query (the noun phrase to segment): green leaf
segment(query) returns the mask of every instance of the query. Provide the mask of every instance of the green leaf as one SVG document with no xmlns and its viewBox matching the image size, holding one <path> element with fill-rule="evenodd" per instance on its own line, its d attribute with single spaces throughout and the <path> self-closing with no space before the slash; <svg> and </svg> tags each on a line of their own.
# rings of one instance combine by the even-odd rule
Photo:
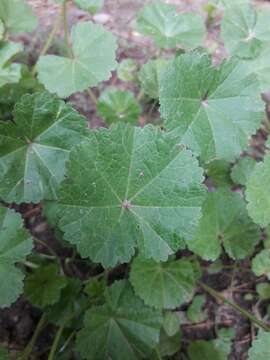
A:
<svg viewBox="0 0 270 360">
<path fill-rule="evenodd" d="M 5 30 L 4 25 L 1 19 L 0 20 L 0 40 L 4 39 L 3 38 L 3 37 Z"/>
<path fill-rule="evenodd" d="M 0 359 L 3 360 L 9 360 L 9 354 L 7 349 L 2 347 L 1 345 L 0 347 Z"/>
<path fill-rule="evenodd" d="M 109 124 L 120 121 L 134 124 L 138 123 L 141 108 L 138 102 L 130 91 L 122 91 L 115 88 L 111 88 L 104 91 L 101 95 L 98 101 L 97 107 L 97 111 L 100 116 Z"/>
<path fill-rule="evenodd" d="M 205 311 L 203 311 L 203 308 L 206 302 L 206 299 L 204 295 L 196 295 L 193 299 L 191 305 L 188 307 L 187 312 L 187 318 L 193 323 L 197 323 L 205 321 L 207 319 L 207 315 Z"/>
<path fill-rule="evenodd" d="M 206 32 L 204 23 L 202 17 L 195 13 L 187 13 L 177 14 L 175 6 L 157 1 L 145 6 L 139 13 L 137 19 L 137 28 L 142 34 L 151 36 L 154 40 L 157 46 L 164 48 L 174 48 L 179 44 L 185 48 L 194 48 L 202 44 Z"/>
<path fill-rule="evenodd" d="M 252 261 L 252 269 L 256 276 L 259 276 L 266 275 L 270 281 L 270 249 L 264 249 L 255 256 Z"/>
<path fill-rule="evenodd" d="M 259 330 L 259 332 L 255 340 L 253 340 L 252 345 L 248 353 L 248 359 L 251 360 L 268 360 L 270 357 L 270 333 L 262 330 Z"/>
<path fill-rule="evenodd" d="M 250 3 L 250 0 L 210 0 L 210 3 L 214 4 L 223 9 L 228 7 L 232 7 L 232 6 Z"/>
<path fill-rule="evenodd" d="M 94 307 L 86 312 L 84 322 L 84 328 L 77 334 L 77 348 L 83 358 L 91 360 L 103 360 L 107 358 L 114 360 L 131 360 L 140 359 L 150 354 L 152 350 L 157 344 L 159 340 L 159 334 L 162 323 L 162 318 L 161 313 L 150 308 L 144 305 L 142 301 L 134 295 L 130 285 L 127 281 L 117 281 L 106 292 L 106 303 L 102 306 Z"/>
<path fill-rule="evenodd" d="M 56 189 L 60 181 L 63 180 L 65 171 L 65 162 L 68 158 L 70 149 L 76 144 L 83 140 L 88 132 L 86 129 L 86 120 L 68 105 L 49 94 L 45 92 L 22 96 L 21 101 L 16 104 L 14 112 L 14 121 L 0 122 L 0 197 L 7 202 L 14 202 L 18 203 L 27 202 L 32 202 L 37 203 L 44 198 L 51 199 L 56 197 Z"/>
<path fill-rule="evenodd" d="M 58 211 L 56 218 L 60 219 L 59 225 L 66 240 L 77 246 L 78 250 L 83 257 L 90 257 L 92 261 L 102 263 L 104 267 L 112 267 L 119 263 L 128 262 L 134 254 L 136 246 L 144 257 L 164 261 L 179 248 L 183 247 L 183 239 L 191 239 L 197 225 L 205 192 L 202 173 L 197 161 L 190 152 L 179 147 L 176 139 L 158 129 L 150 125 L 143 128 L 133 127 L 123 123 L 119 123 L 109 129 L 101 128 L 89 133 L 89 141 L 76 147 L 71 154 L 70 160 L 67 164 L 67 180 L 63 182 L 59 192 Z"/>
<path fill-rule="evenodd" d="M 166 69 L 161 77 L 160 88 L 161 115 L 165 120 L 165 126 L 179 136 L 179 140 L 199 154 L 205 163 L 215 159 L 233 160 L 247 147 L 250 136 L 256 132 L 264 118 L 264 105 L 261 99 L 258 83 L 254 76 L 246 74 L 246 67 L 234 59 L 224 61 L 218 69 L 212 66 L 211 59 L 207 54 L 196 51 L 191 53 L 184 54 L 176 58 Z"/>
<path fill-rule="evenodd" d="M 117 68 L 117 75 L 119 79 L 125 82 L 134 81 L 136 77 L 135 72 L 136 74 L 137 69 L 137 65 L 135 61 L 132 59 L 128 59 L 125 59 L 120 62 Z"/>
<path fill-rule="evenodd" d="M 168 63 L 169 62 L 163 59 L 157 59 L 155 60 L 151 60 L 144 64 L 140 70 L 138 75 L 142 90 L 143 90 L 145 94 L 154 99 L 158 99 L 159 95 L 159 87 L 160 77 L 162 73 L 166 67 Z"/>
<path fill-rule="evenodd" d="M 266 283 L 260 283 L 256 285 L 256 290 L 261 300 L 265 300 L 270 299 L 270 284 L 265 282 Z"/>
<path fill-rule="evenodd" d="M 52 55 L 41 56 L 37 64 L 38 78 L 48 91 L 55 93 L 59 96 L 65 98 L 76 92 L 86 90 L 87 88 L 95 86 L 101 82 L 110 78 L 112 70 L 116 69 L 115 53 L 116 49 L 116 41 L 112 34 L 106 31 L 102 26 L 94 24 L 90 22 L 83 22 L 73 26 L 71 35 L 72 43 L 72 49 L 73 57 L 69 58 L 60 56 Z"/>
<path fill-rule="evenodd" d="M 14 63 L 10 63 L 13 57 L 23 49 L 22 45 L 18 43 L 8 42 L 4 42 L 6 43 L 0 43 L 0 87 L 5 86 L 3 85 L 14 83 L 18 83 L 21 77 L 21 65 L 19 64 Z"/>
<path fill-rule="evenodd" d="M 270 224 L 270 155 L 265 155 L 264 161 L 256 164 L 253 171 L 248 180 L 246 186 L 246 197 L 248 202 L 247 206 L 249 214 L 254 221 L 264 227 Z"/>
<path fill-rule="evenodd" d="M 164 316 L 163 324 L 163 328 L 166 334 L 170 337 L 174 336 L 175 335 L 179 332 L 180 326 L 180 316 L 175 312 L 167 311 Z"/>
<path fill-rule="evenodd" d="M 232 185 L 232 182 L 230 176 L 230 168 L 231 166 L 229 162 L 222 160 L 214 160 L 209 163 L 205 164 L 204 167 L 206 171 L 207 176 L 210 178 L 214 186 L 228 186 Z"/>
<path fill-rule="evenodd" d="M 151 356 L 150 360 L 159 360 L 164 357 L 172 356 L 173 355 L 180 350 L 181 344 L 181 334 L 179 330 L 178 331 L 174 336 L 168 336 L 162 328 L 161 330 L 160 337 L 158 346 L 154 351 Z"/>
<path fill-rule="evenodd" d="M 265 48 L 270 45 L 270 37 L 269 20 L 270 12 L 266 9 L 256 11 L 254 7 L 247 3 L 243 3 L 239 5 L 232 5 L 231 7 L 227 7 L 225 11 L 221 26 L 221 36 L 224 42 L 226 49 L 233 55 L 235 55 L 241 58 L 253 58 L 260 54 L 263 48 Z"/>
<path fill-rule="evenodd" d="M 25 284 L 25 294 L 30 303 L 35 306 L 43 309 L 50 305 L 54 305 L 58 302 L 60 298 L 61 290 L 67 286 L 67 280 L 62 276 L 58 275 L 58 266 L 55 264 L 51 264 L 49 265 L 43 266 L 37 269 L 31 274 L 26 277 Z"/>
<path fill-rule="evenodd" d="M 104 1 L 105 0 L 75 0 L 75 4 L 81 9 L 87 11 L 91 14 L 93 15 L 97 13 L 103 7 Z"/>
<path fill-rule="evenodd" d="M 193 263 L 187 259 L 173 260 L 166 262 L 158 263 L 152 260 L 147 260 L 140 258 L 136 258 L 132 264 L 130 276 L 130 280 L 136 294 L 141 297 L 146 304 L 158 308 L 172 309 L 186 302 L 189 302 L 192 298 L 198 277 L 196 272 L 194 270 Z"/>
<path fill-rule="evenodd" d="M 217 191 L 208 193 L 206 200 L 203 207 L 203 215 L 199 223 L 196 234 L 192 240 L 187 243 L 190 250 L 207 260 L 216 260 L 221 254 L 223 246 L 228 255 L 234 259 L 242 259 L 252 254 L 255 247 L 260 238 L 260 228 L 252 222 L 248 215 L 245 202 L 238 193 L 234 193 L 227 189 L 220 189 Z"/>
<path fill-rule="evenodd" d="M 242 157 L 233 167 L 231 173 L 231 177 L 233 181 L 237 184 L 239 184 L 245 186 L 256 164 L 256 162 L 253 158 L 249 157 Z"/>
<path fill-rule="evenodd" d="M 13 33 L 11 34 L 22 32 L 29 32 L 35 29 L 37 25 L 37 19 L 33 13 L 32 8 L 23 0 L 0 0 L 0 18 L 3 22 L 8 32 Z"/>
<path fill-rule="evenodd" d="M 33 245 L 30 234 L 24 229 L 22 220 L 20 215 L 9 209 L 5 208 L 0 205 L 0 308 L 9 306 L 10 305 L 17 300 L 18 296 L 22 293 L 24 275 L 20 269 L 15 266 L 16 263 L 23 262 L 30 253 Z"/>
<path fill-rule="evenodd" d="M 227 355 L 229 355 L 223 351 L 217 346 L 216 346 L 214 341 L 196 340 L 198 341 L 193 341 L 188 347 L 188 355 L 190 360 L 197 360 L 201 359 L 214 360 L 226 360 L 228 359 Z"/>
</svg>

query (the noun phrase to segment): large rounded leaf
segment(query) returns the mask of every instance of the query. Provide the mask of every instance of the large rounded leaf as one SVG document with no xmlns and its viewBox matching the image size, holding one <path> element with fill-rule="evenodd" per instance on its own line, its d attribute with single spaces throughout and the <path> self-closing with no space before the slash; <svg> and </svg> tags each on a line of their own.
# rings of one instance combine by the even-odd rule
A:
<svg viewBox="0 0 270 360">
<path fill-rule="evenodd" d="M 259 332 L 257 336 L 253 342 L 251 347 L 248 353 L 248 359 L 251 360 L 268 360 L 270 357 L 270 333 L 262 330 L 259 330 Z"/>
</svg>

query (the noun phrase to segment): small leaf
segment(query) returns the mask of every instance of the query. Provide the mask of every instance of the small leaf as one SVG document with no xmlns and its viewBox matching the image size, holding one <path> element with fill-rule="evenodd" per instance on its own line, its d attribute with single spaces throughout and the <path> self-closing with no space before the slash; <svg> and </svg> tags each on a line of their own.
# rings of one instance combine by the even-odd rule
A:
<svg viewBox="0 0 270 360">
<path fill-rule="evenodd" d="M 119 79 L 125 82 L 134 81 L 136 77 L 135 72 L 136 74 L 137 69 L 137 65 L 135 61 L 132 59 L 128 59 L 125 59 L 120 62 L 117 68 L 117 75 Z"/>
<path fill-rule="evenodd" d="M 45 198 L 50 199 L 54 199 L 56 195 L 55 192 L 60 181 L 63 180 L 65 169 L 65 162 L 68 158 L 70 149 L 76 144 L 85 139 L 85 135 L 88 133 L 86 129 L 86 120 L 68 105 L 49 94 L 45 92 L 32 95 L 24 95 L 16 105 L 14 112 L 14 121 L 0 122 L 0 195 L 4 201 L 17 203 L 28 202 L 32 202 L 36 203 Z"/>
<path fill-rule="evenodd" d="M 264 249 L 255 256 L 252 261 L 252 269 L 256 276 L 259 276 L 266 275 L 270 281 L 270 249 Z"/>
<path fill-rule="evenodd" d="M 182 304 L 191 300 L 198 278 L 194 270 L 193 264 L 187 259 L 182 259 L 174 261 L 162 262 L 158 263 L 152 260 L 148 260 L 137 258 L 133 261 L 130 276 L 130 280 L 136 294 L 142 298 L 147 305 L 159 308 L 173 309 Z"/>
<path fill-rule="evenodd" d="M 130 91 L 123 91 L 113 88 L 104 91 L 101 95 L 98 101 L 97 107 L 97 111 L 100 116 L 109 124 L 119 121 L 128 123 L 137 124 L 139 119 L 139 115 L 141 111 L 141 108 L 138 102 Z"/>
<path fill-rule="evenodd" d="M 24 229 L 22 220 L 20 215 L 9 209 L 5 208 L 0 205 L 0 308 L 9 306 L 16 301 L 18 297 L 22 292 L 24 275 L 20 269 L 15 266 L 17 262 L 23 262 L 30 253 L 33 245 L 30 234 Z"/>
<path fill-rule="evenodd" d="M 174 48 L 179 44 L 185 48 L 194 48 L 202 44 L 206 32 L 204 23 L 202 17 L 195 13 L 189 13 L 177 14 L 175 6 L 157 1 L 147 5 L 139 12 L 137 20 L 137 28 L 142 34 L 152 36 L 158 47 L 165 48 Z"/>
<path fill-rule="evenodd" d="M 245 186 L 256 164 L 256 162 L 253 158 L 249 157 L 242 157 L 233 167 L 231 173 L 231 177 L 233 181 L 237 184 L 239 184 Z"/>
<path fill-rule="evenodd" d="M 248 3 L 243 3 L 239 5 L 233 4 L 231 7 L 227 7 L 225 11 L 221 26 L 221 36 L 224 42 L 226 48 L 230 53 L 232 55 L 236 55 L 241 58 L 253 58 L 259 55 L 263 49 L 269 47 L 270 43 L 270 30 L 268 25 L 269 21 L 270 12 L 266 9 L 256 11 L 256 9 Z"/>
<path fill-rule="evenodd" d="M 48 306 L 56 304 L 60 298 L 61 290 L 66 287 L 67 283 L 66 279 L 58 274 L 58 266 L 54 264 L 43 266 L 37 269 L 31 274 L 26 277 L 25 284 L 25 294 L 30 303 L 37 307 L 44 309 Z"/>
<path fill-rule="evenodd" d="M 73 57 L 69 58 L 60 56 L 52 55 L 41 56 L 37 64 L 37 68 L 39 81 L 43 84 L 48 91 L 55 93 L 60 97 L 67 97 L 76 92 L 85 90 L 89 87 L 95 86 L 102 81 L 110 79 L 111 71 L 116 68 L 115 54 L 116 48 L 116 41 L 112 34 L 106 31 L 102 26 L 94 24 L 91 22 L 83 22 L 73 26 L 71 35 L 72 41 L 72 49 Z"/>
<path fill-rule="evenodd" d="M 209 360 L 227 360 L 230 352 L 230 348 L 229 351 L 225 347 L 225 350 L 222 346 L 221 348 L 219 343 L 215 340 L 210 341 L 200 340 L 196 340 L 198 341 L 193 341 L 188 347 L 188 355 L 190 360 L 206 359 Z"/>
<path fill-rule="evenodd" d="M 251 360 L 268 360 L 270 357 L 270 333 L 262 330 L 259 330 L 258 334 L 255 340 L 253 340 L 252 345 L 248 353 L 248 359 Z"/>
<path fill-rule="evenodd" d="M 75 4 L 81 9 L 87 11 L 91 14 L 93 15 L 97 13 L 103 7 L 104 1 L 105 0 L 75 0 Z"/>
<path fill-rule="evenodd" d="M 222 160 L 214 160 L 209 163 L 205 164 L 204 167 L 206 171 L 207 176 L 210 178 L 214 186 L 230 186 L 232 183 L 230 176 L 230 163 L 226 161 Z"/>
<path fill-rule="evenodd" d="M 80 254 L 84 257 L 90 257 L 92 261 L 102 263 L 104 267 L 113 267 L 118 263 L 128 262 L 134 254 L 137 246 L 141 255 L 146 257 L 164 261 L 177 250 L 184 246 L 183 239 L 191 239 L 199 219 L 201 208 L 205 193 L 205 189 L 203 185 L 202 169 L 198 167 L 198 162 L 189 151 L 179 148 L 177 140 L 161 130 L 150 125 L 140 128 L 121 123 L 117 123 L 108 129 L 101 128 L 89 133 L 89 140 L 78 146 L 72 151 L 70 160 L 67 164 L 67 180 L 63 182 L 58 194 L 57 212 L 55 216 L 59 221 L 60 228 L 64 233 L 64 239 L 76 245 Z"/>
<path fill-rule="evenodd" d="M 179 330 L 176 334 L 172 336 L 168 336 L 163 329 L 161 329 L 159 342 L 158 346 L 154 351 L 151 356 L 150 360 L 160 360 L 160 358 L 171 356 L 178 352 L 180 350 L 181 344 L 181 334 Z"/>
<path fill-rule="evenodd" d="M 247 182 L 246 187 L 246 196 L 248 203 L 247 207 L 250 215 L 252 219 L 263 227 L 266 227 L 270 222 L 270 155 L 266 155 L 263 162 L 260 162 L 255 165 L 254 169 Z"/>
<path fill-rule="evenodd" d="M 214 192 L 209 192 L 203 207 L 203 215 L 200 221 L 195 235 L 193 239 L 187 243 L 190 250 L 207 260 L 216 260 L 221 254 L 223 246 L 228 255 L 234 259 L 242 259 L 252 254 L 256 245 L 260 238 L 260 230 L 258 226 L 252 222 L 247 213 L 246 204 L 239 194 L 234 193 L 227 189 L 220 189 Z"/>
<path fill-rule="evenodd" d="M 160 77 L 162 73 L 166 67 L 168 63 L 166 60 L 162 59 L 157 59 L 155 60 L 151 60 L 144 64 L 140 70 L 139 75 L 139 80 L 141 84 L 141 87 L 145 94 L 154 99 L 158 99 L 159 95 L 159 87 Z"/>
<path fill-rule="evenodd" d="M 107 358 L 114 360 L 124 359 L 140 359 L 149 355 L 157 344 L 159 340 L 159 334 L 162 322 L 162 317 L 160 312 L 152 309 L 144 305 L 140 299 L 134 295 L 131 287 L 127 281 L 118 281 L 106 290 L 106 301 L 104 305 L 91 308 L 86 312 L 84 322 L 84 328 L 77 334 L 77 348 L 79 352 L 84 359 L 95 360 L 103 360 Z"/>
<path fill-rule="evenodd" d="M 194 52 L 181 55 L 171 62 L 162 75 L 160 83 L 160 93 L 161 115 L 165 120 L 165 126 L 175 134 L 183 144 L 189 147 L 199 154 L 204 162 L 219 159 L 230 161 L 237 157 L 248 145 L 249 137 L 256 132 L 264 118 L 264 105 L 261 99 L 259 85 L 254 75 L 247 75 L 247 70 L 245 66 L 234 59 L 224 61 L 219 68 L 214 68 L 208 55 L 203 52 L 194 51 Z"/>
<path fill-rule="evenodd" d="M 163 328 L 166 334 L 170 337 L 171 337 L 177 334 L 178 331 L 179 333 L 180 325 L 180 316 L 175 312 L 167 311 L 164 316 L 163 324 Z"/>
<path fill-rule="evenodd" d="M 270 299 L 270 284 L 265 282 L 266 283 L 260 283 L 256 285 L 256 290 L 261 300 L 265 300 Z"/>
<path fill-rule="evenodd" d="M 8 42 L 3 42 L 5 43 L 0 43 L 0 87 L 5 86 L 3 85 L 14 83 L 18 83 L 21 77 L 21 65 L 19 64 L 14 63 L 10 63 L 13 57 L 23 49 L 22 45 L 18 43 Z"/>
<path fill-rule="evenodd" d="M 35 29 L 37 25 L 37 19 L 33 13 L 31 7 L 23 0 L 0 0 L 0 18 L 3 22 L 8 32 L 13 33 L 11 34 L 22 32 L 29 32 Z"/>
<path fill-rule="evenodd" d="M 205 321 L 207 319 L 207 315 L 203 309 L 204 304 L 205 306 L 206 300 L 206 299 L 204 295 L 196 295 L 193 299 L 191 305 L 190 304 L 187 310 L 187 318 L 193 323 L 197 323 Z"/>
</svg>

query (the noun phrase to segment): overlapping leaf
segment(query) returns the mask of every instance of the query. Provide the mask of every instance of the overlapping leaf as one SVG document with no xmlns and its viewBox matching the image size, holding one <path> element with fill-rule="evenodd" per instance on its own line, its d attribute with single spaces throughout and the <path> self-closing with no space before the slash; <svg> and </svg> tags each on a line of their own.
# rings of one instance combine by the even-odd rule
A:
<svg viewBox="0 0 270 360">
<path fill-rule="evenodd" d="M 255 256 L 252 261 L 252 269 L 256 276 L 259 276 L 266 275 L 270 281 L 270 249 L 264 249 Z"/>
<path fill-rule="evenodd" d="M 138 258 L 133 261 L 130 276 L 130 280 L 136 294 L 142 298 L 147 305 L 153 306 L 156 308 L 169 308 L 171 309 L 191 300 L 198 276 L 191 261 L 187 259 L 182 259 L 175 261 L 170 261 L 162 263 L 158 263 L 152 260 L 147 260 Z"/>
<path fill-rule="evenodd" d="M 221 189 L 217 191 L 209 193 L 203 207 L 203 215 L 200 220 L 198 228 L 193 239 L 188 242 L 188 247 L 203 258 L 209 260 L 216 260 L 220 255 L 223 247 L 230 257 L 234 259 L 242 259 L 251 254 L 260 238 L 260 230 L 258 226 L 252 222 L 247 213 L 246 204 L 239 194 L 230 191 L 225 189 Z"/>
<path fill-rule="evenodd" d="M 0 205 L 0 307 L 7 307 L 15 301 L 22 292 L 24 275 L 20 269 L 15 266 L 17 262 L 23 262 L 28 254 L 31 252 L 32 246 L 32 242 L 30 234 L 23 228 L 23 223 L 21 217 L 12 210 L 5 208 Z"/>
<path fill-rule="evenodd" d="M 97 85 L 100 81 L 108 80 L 111 74 L 111 71 L 115 69 L 116 65 L 115 56 L 116 46 L 116 42 L 112 34 L 106 31 L 102 26 L 89 22 L 84 22 L 73 26 L 71 35 L 72 41 L 72 58 L 52 55 L 41 56 L 37 64 L 38 77 L 41 83 L 45 86 L 47 90 L 61 97 L 67 97 L 76 92 L 85 90 L 90 87 Z"/>
<path fill-rule="evenodd" d="M 149 61 L 144 65 L 141 68 L 138 76 L 141 84 L 141 87 L 145 94 L 154 99 L 158 99 L 159 95 L 159 86 L 160 76 L 162 72 L 165 69 L 168 62 L 166 60 L 162 59 L 157 59 L 155 60 L 151 60 Z"/>
<path fill-rule="evenodd" d="M 130 285 L 125 281 L 120 281 L 113 284 L 105 293 L 106 301 L 103 306 L 93 307 L 85 313 L 84 328 L 77 334 L 77 348 L 84 359 L 95 360 L 103 360 L 107 358 L 114 360 L 133 360 L 143 358 L 150 354 L 152 350 L 157 344 L 159 340 L 159 334 L 162 323 L 162 318 L 161 313 L 146 306 L 143 303 L 133 292 Z"/>
<path fill-rule="evenodd" d="M 117 75 L 119 79 L 125 82 L 132 81 L 134 81 L 136 77 L 137 66 L 136 62 L 132 59 L 131 58 L 127 58 L 127 59 L 122 60 L 119 64 L 117 68 Z"/>
<path fill-rule="evenodd" d="M 75 4 L 80 8 L 83 10 L 87 11 L 91 14 L 93 15 L 101 9 L 103 5 L 104 1 L 105 0 L 75 0 Z"/>
<path fill-rule="evenodd" d="M 237 184 L 246 185 L 247 182 L 254 169 L 256 162 L 253 158 L 249 157 L 243 157 L 233 166 L 232 170 L 231 175 L 232 180 Z"/>
<path fill-rule="evenodd" d="M 264 106 L 260 96 L 259 84 L 254 75 L 247 75 L 248 71 L 244 65 L 233 59 L 225 61 L 217 69 L 212 66 L 210 57 L 202 52 L 194 51 L 194 52 L 182 55 L 175 59 L 166 69 L 161 77 L 160 90 L 161 116 L 165 119 L 165 126 L 170 129 L 178 136 L 182 143 L 188 146 L 198 153 L 205 162 L 218 158 L 227 160 L 231 160 L 238 156 L 247 145 L 250 137 L 259 128 L 264 116 Z"/>
<path fill-rule="evenodd" d="M 65 162 L 68 158 L 70 149 L 81 141 L 87 133 L 85 119 L 68 105 L 45 92 L 32 95 L 24 95 L 15 107 L 14 114 L 14 121 L 0 122 L 0 197 L 6 201 L 19 203 L 24 202 L 38 202 L 43 198 L 51 199 L 56 197 L 55 192 L 59 182 L 64 178 Z"/>
<path fill-rule="evenodd" d="M 5 86 L 3 85 L 14 83 L 18 83 L 21 77 L 21 65 L 19 64 L 14 63 L 10 63 L 13 57 L 22 50 L 22 45 L 18 43 L 8 42 L 2 42 L 4 43 L 0 43 L 0 87 Z"/>
<path fill-rule="evenodd" d="M 165 260 L 176 250 L 183 246 L 183 239 L 191 239 L 197 225 L 205 192 L 201 183 L 203 179 L 202 170 L 198 166 L 197 161 L 190 152 L 179 147 L 177 139 L 173 138 L 150 125 L 143 128 L 132 127 L 126 124 L 120 123 L 108 129 L 101 129 L 91 132 L 88 141 L 73 150 L 67 166 L 67 180 L 63 182 L 59 192 L 58 209 L 56 217 L 60 219 L 59 225 L 67 241 L 77 245 L 78 250 L 83 257 L 89 257 L 95 262 L 101 262 L 105 267 L 114 266 L 119 262 L 129 262 L 137 246 L 142 256 L 158 260 Z"/>
<path fill-rule="evenodd" d="M 265 360 L 269 359 L 270 355 L 270 333 L 262 330 L 259 330 L 259 332 L 256 338 L 252 343 L 252 346 L 249 351 L 248 356 L 249 354 L 248 359 L 251 360 Z"/>
<path fill-rule="evenodd" d="M 175 6 L 157 1 L 147 5 L 139 12 L 137 20 L 137 27 L 140 32 L 153 38 L 158 46 L 162 48 L 173 48 L 180 44 L 185 48 L 194 48 L 202 44 L 203 39 L 205 35 L 205 28 L 203 20 L 201 16 L 195 13 L 189 13 L 177 14 Z"/>
</svg>

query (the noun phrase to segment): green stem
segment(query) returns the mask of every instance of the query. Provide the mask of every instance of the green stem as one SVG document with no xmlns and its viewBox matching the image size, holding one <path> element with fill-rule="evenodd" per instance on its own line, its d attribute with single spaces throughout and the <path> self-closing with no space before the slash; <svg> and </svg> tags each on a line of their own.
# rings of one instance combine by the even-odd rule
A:
<svg viewBox="0 0 270 360">
<path fill-rule="evenodd" d="M 210 294 L 212 296 L 217 299 L 221 300 L 223 302 L 228 304 L 242 315 L 261 328 L 265 331 L 270 332 L 270 327 L 262 321 L 258 319 L 251 313 L 243 308 L 237 304 L 225 298 L 225 297 L 215 290 L 207 285 L 201 282 L 199 282 L 200 287 Z"/>
<path fill-rule="evenodd" d="M 64 329 L 65 328 L 65 324 L 63 324 L 58 330 L 55 337 L 49 354 L 48 359 L 49 360 L 53 360 L 55 356 L 58 346 L 60 340 Z"/>
<path fill-rule="evenodd" d="M 74 57 L 73 54 L 71 45 L 69 35 L 68 23 L 67 18 L 67 4 L 68 0 L 65 0 L 63 4 L 62 12 L 62 16 L 64 29 L 64 38 L 66 46 L 67 49 L 70 57 L 72 58 Z"/>
<path fill-rule="evenodd" d="M 41 332 L 45 326 L 46 322 L 46 316 L 44 312 L 37 325 L 33 335 L 29 342 L 25 348 L 19 360 L 29 360 L 29 358 L 32 352 L 34 346 Z"/>
<path fill-rule="evenodd" d="M 141 89 L 138 94 L 136 98 L 138 100 L 136 101 L 140 101 L 143 97 L 144 95 L 144 91 Z"/>
<path fill-rule="evenodd" d="M 98 101 L 97 97 L 95 95 L 91 89 L 89 87 L 87 90 L 89 96 L 94 104 L 97 105 Z"/>
</svg>

